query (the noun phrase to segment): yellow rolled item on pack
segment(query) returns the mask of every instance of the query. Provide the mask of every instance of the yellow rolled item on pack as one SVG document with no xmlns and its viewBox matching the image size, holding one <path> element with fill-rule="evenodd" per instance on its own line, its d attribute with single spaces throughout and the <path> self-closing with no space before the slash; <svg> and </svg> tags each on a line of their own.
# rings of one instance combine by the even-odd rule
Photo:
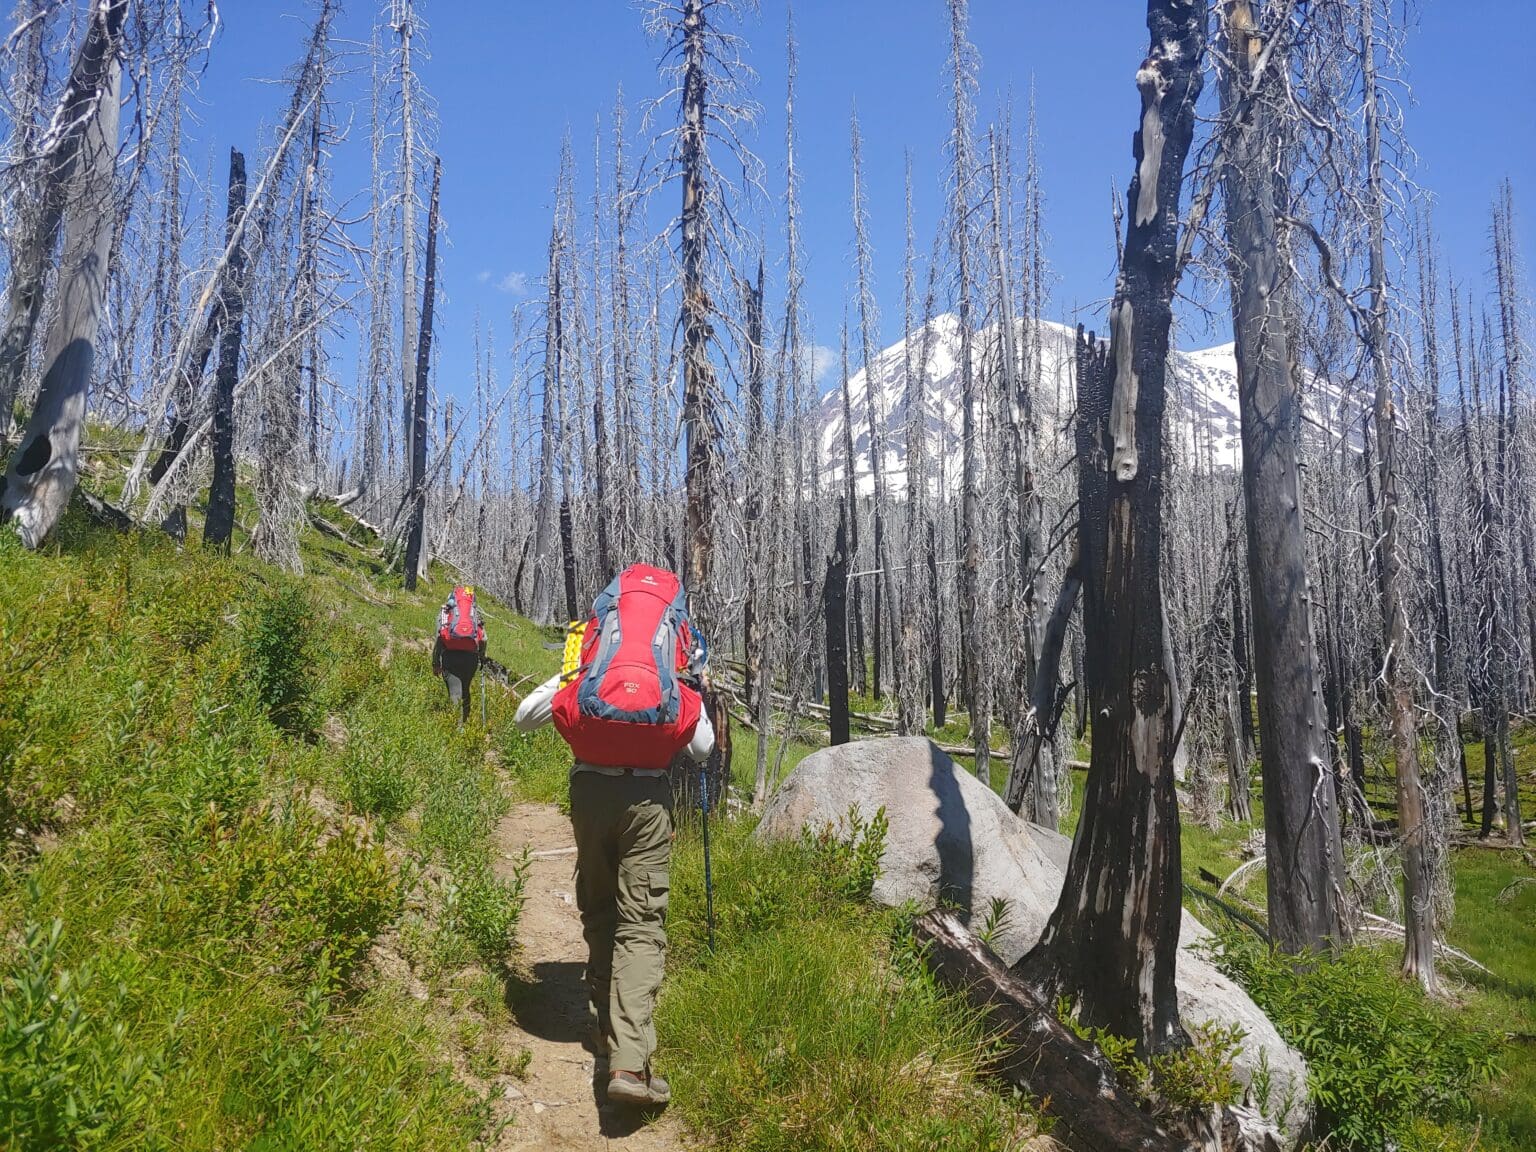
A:
<svg viewBox="0 0 1536 1152">
<path fill-rule="evenodd" d="M 576 678 L 580 668 L 580 657 L 587 626 L 587 621 L 571 621 L 567 626 L 562 662 L 560 684 L 564 686 Z"/>
</svg>

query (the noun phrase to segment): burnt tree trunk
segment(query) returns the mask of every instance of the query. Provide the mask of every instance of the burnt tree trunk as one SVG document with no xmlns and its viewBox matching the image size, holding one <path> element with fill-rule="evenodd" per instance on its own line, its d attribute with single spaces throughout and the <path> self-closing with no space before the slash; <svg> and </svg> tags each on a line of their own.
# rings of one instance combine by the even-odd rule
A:
<svg viewBox="0 0 1536 1152">
<path fill-rule="evenodd" d="M 847 604 L 848 572 L 847 510 L 845 500 L 840 498 L 837 526 L 832 555 L 827 560 L 823 594 L 825 623 L 830 739 L 830 745 L 846 744 L 850 739 Z"/>
<path fill-rule="evenodd" d="M 763 321 L 764 265 L 759 258 L 756 282 L 747 288 L 744 301 L 746 314 L 747 442 L 748 463 L 755 473 L 750 480 L 744 519 L 750 542 L 746 589 L 743 606 L 744 670 L 744 704 L 753 705 L 755 691 L 770 692 L 771 685 L 760 686 L 765 669 L 763 654 L 764 632 L 758 612 L 763 593 L 760 570 L 765 566 L 765 489 L 768 479 L 764 449 L 765 410 L 764 405 Z M 766 733 L 759 731 L 759 745 L 763 744 Z"/>
<path fill-rule="evenodd" d="M 1078 379 L 1079 540 L 1081 551 L 1089 702 L 1095 721 L 1085 797 L 1061 896 L 1035 949 L 1020 962 L 1024 976 L 1045 990 L 1074 1002 L 1082 1022 L 1133 1039 L 1142 1054 L 1165 1052 L 1183 1043 L 1175 984 L 1182 887 L 1178 813 L 1173 772 L 1174 714 L 1161 583 L 1165 399 L 1172 297 L 1178 277 L 1179 203 L 1185 159 L 1191 143 L 1205 47 L 1205 7 L 1185 0 L 1148 0 L 1149 53 L 1137 72 L 1140 112 L 1119 279 L 1110 313 L 1111 339 L 1105 359 L 1084 351 L 1078 362 L 1098 367 Z"/>
<path fill-rule="evenodd" d="M 435 289 L 436 236 L 438 220 L 441 166 L 440 158 L 434 158 L 433 182 L 428 214 L 420 329 L 416 346 L 416 367 L 412 410 L 412 425 L 410 469 L 410 490 L 412 503 L 405 555 L 404 587 L 408 590 L 415 590 L 423 547 L 426 508 L 425 471 L 427 448 L 427 404 Z"/>
<path fill-rule="evenodd" d="M 929 661 L 929 675 L 931 706 L 934 727 L 941 730 L 946 722 L 946 698 L 943 657 L 942 605 L 937 560 L 936 527 L 934 519 L 930 516 L 927 521 L 927 538 L 928 596 L 931 615 L 931 649 Z"/>
<path fill-rule="evenodd" d="M 235 245 L 219 297 L 219 358 L 214 381 L 211 448 L 213 467 L 203 534 L 203 547 L 229 552 L 234 525 L 236 478 L 234 449 L 235 429 L 234 393 L 238 379 L 243 327 L 245 280 L 245 257 L 243 241 Z M 243 153 L 231 148 L 226 223 L 227 241 L 233 238 L 246 205 L 246 173 Z"/>
<path fill-rule="evenodd" d="M 566 618 L 571 621 L 578 620 L 578 599 L 573 517 L 570 500 L 562 499 L 559 510 L 559 531 L 560 535 Z"/>
</svg>

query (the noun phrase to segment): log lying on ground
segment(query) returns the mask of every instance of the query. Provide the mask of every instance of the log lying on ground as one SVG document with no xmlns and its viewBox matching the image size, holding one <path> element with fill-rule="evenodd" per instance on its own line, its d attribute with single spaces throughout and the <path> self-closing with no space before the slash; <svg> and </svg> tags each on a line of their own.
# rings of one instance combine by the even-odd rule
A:
<svg viewBox="0 0 1536 1152">
<path fill-rule="evenodd" d="M 1119 1086 L 1107 1061 L 1057 1021 L 1053 1007 L 1043 1002 L 949 912 L 937 909 L 918 920 L 913 930 L 918 940 L 928 945 L 924 961 L 942 982 L 961 991 L 975 1007 L 985 1012 L 1008 1048 L 995 1068 L 997 1074 L 1037 1099 L 1049 1102 L 1049 1111 L 1058 1121 L 1056 1132 L 1071 1147 L 1087 1152 L 1182 1150 L 1188 1139 L 1165 1129 Z"/>
</svg>

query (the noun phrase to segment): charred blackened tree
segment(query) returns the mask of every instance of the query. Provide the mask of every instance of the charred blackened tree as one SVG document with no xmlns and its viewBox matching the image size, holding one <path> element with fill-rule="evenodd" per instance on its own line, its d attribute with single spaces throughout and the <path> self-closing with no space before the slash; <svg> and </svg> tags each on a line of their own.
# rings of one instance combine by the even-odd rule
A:
<svg viewBox="0 0 1536 1152">
<path fill-rule="evenodd" d="M 845 498 L 840 498 L 837 525 L 832 554 L 827 559 L 823 591 L 826 635 L 829 717 L 829 744 L 834 745 L 846 744 L 850 740 L 847 600 L 848 580 L 848 510 Z"/>
<path fill-rule="evenodd" d="M 1111 311 L 1111 338 L 1105 370 L 1078 381 L 1079 540 L 1083 578 L 1088 690 L 1095 726 L 1085 798 L 1060 899 L 1036 948 L 1020 962 L 1022 971 L 1038 988 L 1073 1000 L 1082 1021 L 1134 1039 L 1142 1054 L 1166 1051 L 1182 1042 L 1175 982 L 1181 903 L 1179 822 L 1173 773 L 1174 710 L 1163 613 L 1161 576 L 1165 385 L 1184 161 L 1191 145 L 1205 43 L 1205 6 L 1192 0 L 1148 0 L 1149 53 L 1136 74 L 1141 106 L 1119 279 Z"/>
<path fill-rule="evenodd" d="M 246 179 L 244 155 L 231 148 L 226 225 L 227 241 L 235 245 L 219 295 L 220 327 L 219 357 L 214 384 L 211 447 L 213 459 L 213 472 L 203 533 L 203 547 L 229 550 L 234 525 L 236 477 L 234 448 L 235 436 L 235 389 L 238 379 L 243 327 L 245 284 L 245 250 L 237 230 L 246 206 Z"/>
<path fill-rule="evenodd" d="M 683 420 L 687 439 L 685 471 L 687 502 L 687 584 L 693 595 L 704 599 L 712 577 L 713 541 L 711 506 L 716 493 L 717 443 L 720 433 L 715 375 L 708 348 L 713 335 L 712 304 L 705 284 L 706 204 L 706 7 L 705 0 L 684 0 L 681 18 L 684 65 L 680 150 L 682 181 L 681 239 L 683 359 Z M 706 629 L 716 621 L 705 619 Z"/>
<path fill-rule="evenodd" d="M 1263 764 L 1269 914 L 1275 941 L 1288 952 L 1319 947 L 1341 931 L 1340 873 L 1343 853 L 1328 751 L 1306 573 L 1298 447 L 1300 404 L 1293 387 L 1277 232 L 1276 171 L 1280 161 L 1275 105 L 1287 57 L 1283 51 L 1267 54 L 1249 0 L 1231 0 L 1223 9 L 1225 51 L 1219 80 L 1225 121 L 1222 174 L 1236 343 L 1248 557 Z"/>
<path fill-rule="evenodd" d="M 441 168 L 440 158 L 434 158 L 433 181 L 428 215 L 420 331 L 416 349 L 416 370 L 412 408 L 413 422 L 411 445 L 409 498 L 412 504 L 406 542 L 404 583 L 407 590 L 415 590 L 423 546 L 426 506 L 427 402 L 435 289 L 436 236 L 438 220 Z"/>
</svg>

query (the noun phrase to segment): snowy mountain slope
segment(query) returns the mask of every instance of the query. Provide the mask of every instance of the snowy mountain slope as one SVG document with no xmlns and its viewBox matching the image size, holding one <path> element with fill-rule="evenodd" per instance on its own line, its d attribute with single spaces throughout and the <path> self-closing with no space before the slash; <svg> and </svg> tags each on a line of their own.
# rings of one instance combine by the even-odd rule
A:
<svg viewBox="0 0 1536 1152">
<path fill-rule="evenodd" d="M 1234 345 L 1230 343 L 1195 351 L 1172 353 L 1168 414 L 1178 455 L 1204 469 L 1238 468 L 1241 451 Z M 948 312 L 932 320 L 926 382 L 929 410 L 926 442 L 930 473 L 939 461 L 950 487 L 957 486 L 962 414 L 960 406 L 960 332 L 957 318 Z M 1042 365 L 1041 384 L 1035 396 L 1037 440 L 1047 458 L 1065 459 L 1071 452 L 1070 419 L 1074 404 L 1072 366 L 1075 330 L 1053 321 L 1034 320 Z M 873 371 L 877 422 L 881 430 L 883 471 L 889 493 L 899 496 L 905 489 L 906 430 L 904 412 L 906 346 L 899 341 L 877 355 Z M 821 397 L 819 427 L 823 474 L 828 484 L 842 484 L 845 458 L 842 389 L 836 385 Z M 861 368 L 849 381 L 856 477 L 861 494 L 874 490 L 870 462 L 870 431 L 865 374 Z M 980 329 L 973 340 L 972 359 L 979 369 L 997 337 L 996 327 Z M 1308 399 L 1308 409 L 1331 407 L 1337 397 L 1322 395 Z M 912 336 L 911 361 L 915 373 L 919 362 L 921 331 Z M 1019 321 L 1021 339 L 1027 322 Z"/>
</svg>

